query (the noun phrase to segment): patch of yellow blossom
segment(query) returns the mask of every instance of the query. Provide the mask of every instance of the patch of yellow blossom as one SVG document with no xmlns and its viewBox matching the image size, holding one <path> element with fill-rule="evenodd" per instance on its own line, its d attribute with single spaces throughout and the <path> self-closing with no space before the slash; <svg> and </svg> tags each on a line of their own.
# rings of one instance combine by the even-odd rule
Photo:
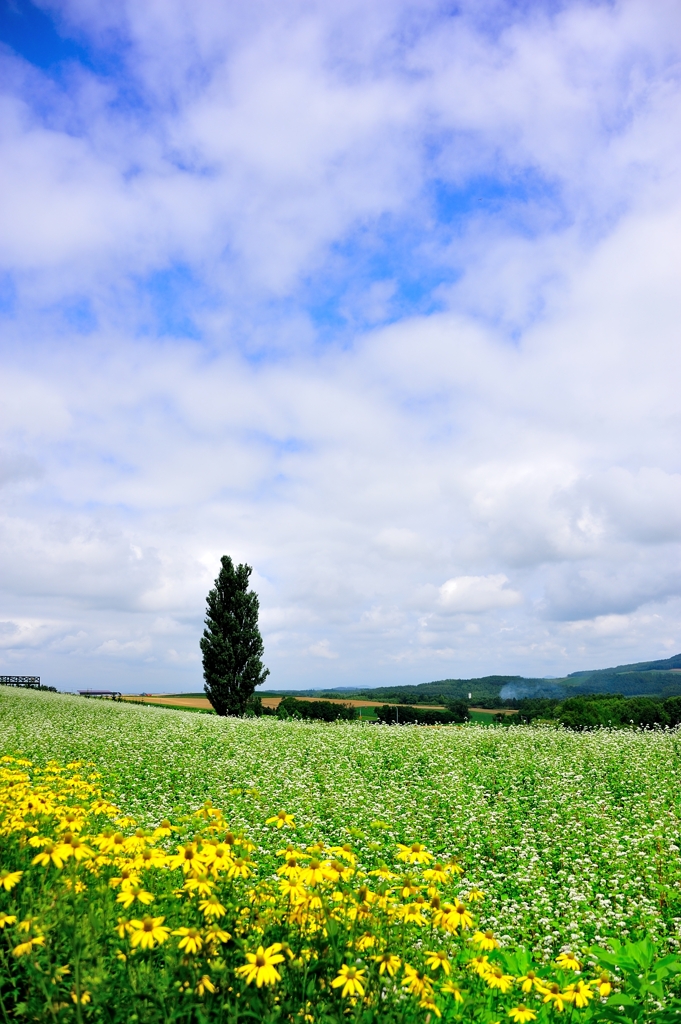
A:
<svg viewBox="0 0 681 1024">
<path fill-rule="evenodd" d="M 236 969 L 236 973 L 244 977 L 247 985 L 255 982 L 258 988 L 264 985 L 272 985 L 281 980 L 281 976 L 276 969 L 276 965 L 284 961 L 284 957 L 281 953 L 282 947 L 280 943 L 274 943 L 266 949 L 261 945 L 255 953 L 246 953 L 247 962 Z"/>
<path fill-rule="evenodd" d="M 251 856 L 256 847 L 246 838 L 230 831 L 222 811 L 207 800 L 193 816 L 201 825 L 199 833 L 167 850 L 160 844 L 180 831 L 166 819 L 153 829 L 142 828 L 106 799 L 98 787 L 96 774 L 83 775 L 84 763 L 75 761 L 65 769 L 52 762 L 40 771 L 24 759 L 0 758 L 0 836 L 20 836 L 31 852 L 31 869 L 59 873 L 68 867 L 71 874 L 61 882 L 73 895 L 87 891 L 86 879 L 103 877 L 115 907 L 130 910 L 172 899 L 194 917 L 179 927 L 171 927 L 163 914 L 118 919 L 114 931 L 129 949 L 115 953 L 120 961 L 165 945 L 197 963 L 197 981 L 182 984 L 200 998 L 216 993 L 216 983 L 198 964 L 221 964 L 219 947 L 232 941 L 233 935 L 221 923 L 227 917 L 240 943 L 264 937 L 269 926 L 290 927 L 303 943 L 329 936 L 330 921 L 348 928 L 346 946 L 367 959 L 344 965 L 325 983 L 353 1006 L 359 1000 L 371 1001 L 370 985 L 392 980 L 427 1013 L 442 1016 L 436 997 L 448 997 L 458 1005 L 471 997 L 463 982 L 462 966 L 470 972 L 469 981 L 502 996 L 513 991 L 534 997 L 560 1013 L 567 1005 L 584 1010 L 595 997 L 608 998 L 613 988 L 607 972 L 592 981 L 578 978 L 563 986 L 530 970 L 518 978 L 504 970 L 499 958 L 500 943 L 491 930 L 475 930 L 470 940 L 466 934 L 476 927 L 468 904 L 482 901 L 485 893 L 475 886 L 456 898 L 450 889 L 463 870 L 456 856 L 442 863 L 420 842 L 396 845 L 395 859 L 405 865 L 401 876 L 386 862 L 367 872 L 350 843 L 326 847 L 323 843 L 290 845 L 276 852 L 283 861 L 269 877 L 258 878 L 258 866 Z M 260 943 L 234 971 L 246 986 L 271 987 L 283 980 L 279 967 L 287 960 L 296 969 L 320 954 L 305 944 L 296 954 L 286 942 Z M 0 930 L 17 930 L 11 953 L 19 960 L 45 948 L 48 931 L 31 917 L 17 924 L 17 914 L 0 912 Z M 394 930 L 427 928 L 433 940 L 439 932 L 444 946 L 420 952 L 421 968 L 406 962 L 389 947 Z M 0 890 L 11 899 L 19 892 L 26 872 L 10 865 L 0 869 Z M 505 1012 L 514 1024 L 531 1024 L 537 1013 L 516 997 Z M 572 952 L 566 950 L 555 959 L 559 970 L 579 973 L 582 967 Z M 282 810 L 266 820 L 278 829 L 296 827 L 293 816 Z M 165 885 L 165 896 L 155 889 L 155 880 L 168 873 L 181 877 Z M 72 1000 L 84 1005 L 91 1001 L 89 991 L 72 989 Z M 93 828 L 93 818 L 107 817 L 105 828 Z M 234 906 L 233 892 L 240 892 L 241 905 Z M 449 901 L 438 887 L 448 887 Z"/>
</svg>

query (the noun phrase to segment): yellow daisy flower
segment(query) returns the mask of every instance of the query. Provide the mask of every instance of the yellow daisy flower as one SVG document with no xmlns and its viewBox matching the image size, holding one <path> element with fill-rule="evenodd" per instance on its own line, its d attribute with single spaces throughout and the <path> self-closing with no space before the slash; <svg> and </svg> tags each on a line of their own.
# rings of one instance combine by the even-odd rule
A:
<svg viewBox="0 0 681 1024">
<path fill-rule="evenodd" d="M 480 977 L 484 978 L 491 969 L 492 965 L 490 964 L 487 956 L 479 955 L 468 962 L 467 967 L 474 972 Z"/>
<path fill-rule="evenodd" d="M 45 942 L 44 937 L 39 935 L 25 940 L 14 948 L 12 952 L 15 957 L 19 957 L 30 954 L 33 950 L 33 946 L 44 946 Z"/>
<path fill-rule="evenodd" d="M 526 975 L 520 976 L 517 980 L 520 985 L 523 992 L 527 993 L 531 992 L 533 988 L 541 990 L 542 984 L 541 980 L 534 971 L 528 969 Z"/>
<path fill-rule="evenodd" d="M 4 889 L 8 892 L 18 884 L 23 874 L 23 871 L 16 871 L 12 872 L 7 869 L 0 870 L 0 888 L 4 887 Z"/>
<path fill-rule="evenodd" d="M 525 1024 L 528 1022 L 536 1020 L 536 1013 L 532 1010 L 528 1008 L 523 1004 L 519 1004 L 518 1006 L 508 1010 L 508 1014 L 516 1024 Z"/>
<path fill-rule="evenodd" d="M 199 980 L 194 991 L 201 997 L 203 997 L 206 991 L 210 993 L 215 993 L 216 989 L 209 975 L 204 974 Z"/>
<path fill-rule="evenodd" d="M 340 846 L 329 847 L 329 852 L 334 855 L 339 857 L 347 861 L 352 866 L 356 865 L 357 857 L 349 843 L 347 843 Z"/>
<path fill-rule="evenodd" d="M 561 991 L 560 987 L 556 982 L 546 987 L 542 986 L 540 990 L 544 996 L 543 1003 L 551 1003 L 558 1012 L 562 1012 L 565 1006 L 565 1003 L 570 1001 L 569 996 L 567 996 Z"/>
<path fill-rule="evenodd" d="M 454 931 L 460 927 L 463 929 L 468 929 L 473 927 L 473 919 L 465 904 L 458 900 L 453 904 L 446 904 L 441 918 L 440 923 L 447 931 Z"/>
<path fill-rule="evenodd" d="M 349 966 L 344 964 L 341 967 L 336 978 L 332 982 L 332 987 L 337 988 L 342 987 L 341 997 L 363 996 L 365 992 L 364 986 L 365 982 L 365 970 L 354 966 Z"/>
<path fill-rule="evenodd" d="M 488 972 L 484 975 L 484 979 L 489 988 L 498 989 L 504 994 L 510 989 L 515 980 L 513 976 L 505 974 L 501 968 L 497 966 L 492 966 Z"/>
<path fill-rule="evenodd" d="M 209 899 L 205 899 L 199 902 L 199 908 L 206 918 L 220 918 L 226 914 L 226 909 L 219 901 L 216 896 L 211 896 Z"/>
<path fill-rule="evenodd" d="M 299 861 L 293 856 L 289 856 L 284 864 L 277 869 L 277 874 L 292 878 L 297 876 L 301 868 Z"/>
<path fill-rule="evenodd" d="M 148 905 L 154 901 L 154 896 L 139 886 L 129 886 L 120 892 L 116 899 L 116 903 L 121 903 L 126 910 L 136 901 L 144 905 Z"/>
<path fill-rule="evenodd" d="M 168 819 L 163 819 L 154 831 L 153 836 L 156 838 L 164 838 L 170 836 L 173 830 L 173 827 Z"/>
<path fill-rule="evenodd" d="M 394 977 L 401 965 L 401 959 L 394 954 L 384 953 L 371 958 L 379 965 L 379 974 L 381 975 L 387 972 L 390 977 Z"/>
<path fill-rule="evenodd" d="M 163 926 L 164 916 L 156 917 L 145 916 L 142 920 L 132 920 L 128 923 L 131 942 L 134 948 L 138 946 L 142 949 L 152 949 L 157 944 L 161 944 L 168 939 L 170 932 L 168 927 Z"/>
<path fill-rule="evenodd" d="M 326 877 L 333 882 L 338 882 L 339 880 L 348 881 L 351 879 L 354 873 L 353 868 L 336 859 L 324 864 L 324 872 Z"/>
<path fill-rule="evenodd" d="M 423 906 L 419 903 L 413 902 L 401 906 L 398 911 L 399 917 L 406 923 L 413 923 L 421 926 L 426 923 L 423 914 Z"/>
<path fill-rule="evenodd" d="M 134 862 L 135 867 L 142 869 L 159 868 L 165 867 L 167 858 L 163 851 L 159 849 L 146 847 L 135 859 Z"/>
<path fill-rule="evenodd" d="M 398 893 L 403 900 L 408 898 L 419 890 L 419 884 L 411 875 L 404 875 L 398 879 Z"/>
<path fill-rule="evenodd" d="M 556 958 L 557 965 L 563 969 L 568 970 L 577 971 L 581 970 L 580 963 L 571 951 L 560 953 Z"/>
<path fill-rule="evenodd" d="M 115 888 L 119 886 L 123 889 L 132 886 L 140 885 L 140 878 L 138 873 L 134 870 L 130 868 L 122 868 L 120 876 L 112 877 L 109 882 L 110 888 Z"/>
<path fill-rule="evenodd" d="M 282 810 L 280 810 L 277 814 L 267 819 L 265 824 L 275 824 L 280 829 L 285 826 L 295 828 L 294 816 Z"/>
<path fill-rule="evenodd" d="M 478 931 L 474 935 L 472 941 L 482 949 L 486 951 L 490 951 L 499 947 L 499 943 L 490 929 L 484 932 Z"/>
<path fill-rule="evenodd" d="M 253 862 L 241 857 L 234 859 L 227 869 L 227 877 L 230 878 L 238 877 L 246 879 L 250 877 L 254 866 Z"/>
<path fill-rule="evenodd" d="M 247 963 L 237 968 L 236 973 L 244 977 L 247 985 L 255 982 L 259 989 L 263 985 L 273 985 L 282 978 L 275 966 L 285 960 L 280 951 L 282 947 L 280 943 L 275 943 L 265 949 L 261 944 L 255 953 L 246 953 Z"/>
<path fill-rule="evenodd" d="M 589 1005 L 589 1000 L 594 999 L 594 994 L 589 984 L 580 979 L 577 983 L 568 985 L 565 991 L 566 997 L 569 997 L 569 1001 L 574 1003 L 577 1008 L 583 1008 Z"/>
<path fill-rule="evenodd" d="M 608 997 L 612 991 L 612 986 L 609 975 L 604 971 L 595 983 L 597 986 L 599 993 L 602 998 Z"/>
<path fill-rule="evenodd" d="M 196 891 L 199 895 L 207 897 L 211 895 L 214 887 L 214 883 L 205 872 L 192 872 L 186 879 L 184 887 L 186 891 L 191 892 Z"/>
<path fill-rule="evenodd" d="M 445 952 L 441 951 L 432 952 L 426 952 L 426 966 L 431 970 L 435 971 L 441 968 L 445 974 L 449 975 L 451 968 L 451 964 Z"/>
<path fill-rule="evenodd" d="M 177 846 L 178 853 L 170 857 L 168 862 L 171 869 L 182 868 L 183 872 L 187 873 L 200 866 L 201 862 L 196 843 L 188 843 L 183 846 Z"/>
<path fill-rule="evenodd" d="M 281 882 L 279 886 L 280 892 L 293 903 L 299 903 L 303 901 L 307 898 L 307 892 L 300 882 L 287 879 Z"/>
<path fill-rule="evenodd" d="M 433 865 L 433 867 L 428 869 L 423 872 L 424 878 L 428 881 L 440 884 L 444 884 L 447 882 L 449 875 L 448 869 L 438 862 Z"/>
<path fill-rule="evenodd" d="M 62 835 L 62 842 L 66 845 L 70 846 L 72 855 L 77 861 L 85 860 L 94 856 L 94 851 L 90 848 L 77 836 L 72 833 L 67 832 Z"/>
<path fill-rule="evenodd" d="M 441 986 L 441 992 L 451 995 L 454 998 L 455 1002 L 463 1002 L 463 995 L 458 985 L 450 981 L 448 981 Z"/>
<path fill-rule="evenodd" d="M 397 877 L 391 869 L 385 864 L 381 864 L 378 869 L 369 872 L 369 875 L 377 877 L 383 881 L 388 881 L 393 880 Z"/>
<path fill-rule="evenodd" d="M 410 965 L 405 963 L 402 985 L 407 988 L 409 992 L 419 997 L 428 997 L 432 996 L 432 980 L 424 973 L 419 971 Z"/>
<path fill-rule="evenodd" d="M 398 859 L 409 863 L 424 864 L 434 860 L 433 854 L 429 853 L 424 845 L 419 843 L 414 843 L 409 846 L 402 844 L 398 844 Z"/>
<path fill-rule="evenodd" d="M 66 809 L 59 812 L 60 820 L 57 826 L 57 831 L 80 831 L 84 823 L 84 813 L 82 808 L 77 808 L 73 809 Z"/>
<path fill-rule="evenodd" d="M 180 949 L 184 949 L 186 953 L 190 954 L 199 953 L 203 946 L 203 940 L 198 929 L 193 927 L 182 927 L 173 931 L 172 934 L 182 938 L 178 945 Z"/>
<path fill-rule="evenodd" d="M 317 885 L 323 882 L 325 877 L 325 871 L 323 866 L 319 859 L 313 857 L 301 871 L 300 879 L 303 884 L 311 886 Z"/>
<path fill-rule="evenodd" d="M 118 923 L 114 930 L 116 931 L 120 938 L 124 938 L 131 930 L 130 923 L 128 920 L 122 918 L 118 918 Z"/>
</svg>

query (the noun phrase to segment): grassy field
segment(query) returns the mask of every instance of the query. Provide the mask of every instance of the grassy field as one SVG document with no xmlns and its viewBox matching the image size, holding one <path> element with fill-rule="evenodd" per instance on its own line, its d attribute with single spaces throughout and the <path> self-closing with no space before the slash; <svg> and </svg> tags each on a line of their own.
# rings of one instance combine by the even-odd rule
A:
<svg viewBox="0 0 681 1024">
<path fill-rule="evenodd" d="M 196 694 L 173 695 L 169 694 L 161 696 L 125 696 L 121 699 L 126 702 L 167 707 L 175 707 L 193 710 L 207 710 L 212 711 L 212 706 L 205 695 Z M 355 707 L 358 712 L 358 718 L 365 719 L 376 719 L 375 709 L 382 704 L 368 700 L 310 697 L 304 696 L 297 699 L 314 703 L 324 703 L 348 705 Z M 263 696 L 262 702 L 264 708 L 276 709 L 282 701 L 282 696 Z M 442 710 L 442 705 L 418 705 L 425 710 Z M 490 719 L 494 712 L 489 712 Z"/>
<path fill-rule="evenodd" d="M 184 695 L 146 696 L 126 696 L 122 698 L 124 702 L 154 706 L 212 713 L 212 707 L 206 697 L 198 694 L 182 694 Z M 359 720 L 377 721 L 376 708 L 382 705 L 370 701 L 352 699 L 345 701 L 341 699 L 331 699 L 326 702 L 334 704 L 349 704 L 357 708 Z M 470 721 L 490 725 L 494 722 L 495 711 L 472 708 L 470 712 Z M 267 708 L 277 708 L 282 697 L 262 697 L 263 706 Z M 419 705 L 420 710 L 442 710 L 442 705 Z M 323 698 L 301 697 L 297 699 L 315 702 Z M 502 710 L 503 714 L 510 716 L 516 715 L 515 711 Z"/>
<path fill-rule="evenodd" d="M 82 1024 L 237 1024 L 255 1020 L 265 1024 L 405 1024 L 462 1023 L 565 1024 L 675 1024 L 681 1011 L 681 737 L 678 731 L 569 732 L 552 726 L 503 728 L 472 723 L 453 727 L 386 726 L 359 722 L 324 724 L 266 718 L 238 720 L 181 710 L 0 688 L 0 1018 Z"/>
<path fill-rule="evenodd" d="M 565 943 L 584 944 L 613 933 L 622 936 L 642 930 L 677 941 L 681 928 L 681 786 L 681 739 L 677 733 L 600 732 L 579 734 L 540 728 L 491 729 L 473 725 L 452 728 L 384 727 L 357 724 L 315 725 L 266 719 L 238 721 L 168 710 L 2 688 L 0 692 L 0 734 L 3 753 L 20 752 L 36 761 L 86 759 L 96 763 L 106 787 L 125 810 L 147 824 L 192 809 L 208 797 L 224 809 L 235 827 L 246 827 L 259 847 L 268 850 L 276 839 L 264 820 L 282 808 L 296 816 L 299 843 L 350 838 L 359 844 L 422 841 L 439 856 L 459 855 L 465 868 L 464 884 L 479 884 L 487 894 L 481 920 L 510 942 L 525 941 L 548 957 Z"/>
</svg>

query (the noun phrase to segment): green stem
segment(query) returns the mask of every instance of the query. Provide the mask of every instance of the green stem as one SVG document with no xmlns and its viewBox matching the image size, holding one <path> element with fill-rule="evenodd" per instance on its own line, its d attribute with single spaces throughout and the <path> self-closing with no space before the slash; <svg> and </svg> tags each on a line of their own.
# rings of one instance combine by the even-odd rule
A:
<svg viewBox="0 0 681 1024">
<path fill-rule="evenodd" d="M 80 946 L 78 930 L 78 915 L 76 905 L 76 859 L 74 854 L 72 857 L 71 880 L 71 902 L 73 913 L 74 937 L 74 982 L 76 997 L 76 1015 L 78 1024 L 83 1024 L 82 1014 L 81 999 L 80 964 Z"/>
<path fill-rule="evenodd" d="M 0 991 L 0 1007 L 2 1010 L 3 1017 L 6 1023 L 7 1024 L 12 1024 L 6 1010 L 2 996 Z M 7 972 L 7 977 L 9 977 L 9 972 Z M 4 955 L 3 960 L 4 962 Z"/>
</svg>

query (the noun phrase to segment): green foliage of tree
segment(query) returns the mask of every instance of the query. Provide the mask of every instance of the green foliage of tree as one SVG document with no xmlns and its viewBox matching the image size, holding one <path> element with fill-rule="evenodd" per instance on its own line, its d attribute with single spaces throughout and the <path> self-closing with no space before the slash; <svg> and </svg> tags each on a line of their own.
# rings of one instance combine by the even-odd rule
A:
<svg viewBox="0 0 681 1024">
<path fill-rule="evenodd" d="M 375 709 L 376 716 L 379 722 L 386 724 L 413 724 L 436 725 L 457 724 L 468 720 L 470 716 L 465 701 L 452 701 L 449 707 L 440 711 L 428 709 L 421 709 L 414 706 L 400 706 L 384 705 Z"/>
<path fill-rule="evenodd" d="M 258 624 L 259 601 L 256 593 L 248 588 L 252 568 L 245 564 L 235 566 L 228 555 L 221 558 L 221 570 L 207 598 L 206 626 L 200 644 L 202 653 L 206 695 L 218 715 L 243 715 L 256 687 L 263 683 L 269 672 L 262 664 L 264 647 Z"/>
<path fill-rule="evenodd" d="M 669 724 L 673 727 L 681 724 L 681 697 L 677 696 L 668 698 L 664 703 L 665 709 L 670 718 Z"/>
<path fill-rule="evenodd" d="M 260 717 L 264 714 L 264 710 L 261 698 L 259 694 L 253 694 L 246 700 L 245 713 L 247 717 Z"/>
<path fill-rule="evenodd" d="M 400 685 L 384 687 L 377 687 L 366 690 L 357 690 L 352 693 L 353 697 L 371 700 L 381 700 L 392 703 L 417 704 L 431 704 L 440 703 L 445 705 L 451 700 L 468 700 L 468 693 L 472 694 L 471 700 L 474 706 L 485 706 L 481 703 L 486 700 L 490 702 L 489 707 L 499 707 L 501 688 L 510 683 L 519 684 L 523 683 L 538 684 L 543 680 L 526 680 L 518 676 L 490 676 L 477 679 L 457 680 L 449 679 L 414 685 Z"/>
<path fill-rule="evenodd" d="M 518 710 L 518 714 L 514 716 L 507 716 L 507 724 L 517 725 L 530 723 L 537 720 L 549 720 L 554 719 L 561 702 L 557 699 L 549 698 L 525 698 L 511 702 L 509 701 L 504 702 L 504 706 L 512 706 Z"/>
<path fill-rule="evenodd" d="M 470 721 L 470 714 L 467 701 L 462 699 L 455 699 L 447 701 L 446 707 L 449 714 L 453 716 L 453 721 L 459 723 Z"/>
<path fill-rule="evenodd" d="M 306 720 L 323 721 L 330 722 L 340 720 L 353 720 L 357 718 L 357 709 L 351 705 L 345 704 L 339 704 L 325 700 L 313 701 L 298 700 L 293 696 L 287 696 L 280 703 L 277 709 L 277 716 L 282 719 L 295 718 Z"/>
<path fill-rule="evenodd" d="M 677 697 L 663 699 L 645 696 L 625 697 L 620 694 L 587 695 L 570 698 L 564 701 L 557 710 L 557 720 L 567 728 L 582 729 L 601 726 L 624 727 L 629 726 L 649 728 L 653 727 L 676 726 L 681 724 L 681 698 Z"/>
</svg>

